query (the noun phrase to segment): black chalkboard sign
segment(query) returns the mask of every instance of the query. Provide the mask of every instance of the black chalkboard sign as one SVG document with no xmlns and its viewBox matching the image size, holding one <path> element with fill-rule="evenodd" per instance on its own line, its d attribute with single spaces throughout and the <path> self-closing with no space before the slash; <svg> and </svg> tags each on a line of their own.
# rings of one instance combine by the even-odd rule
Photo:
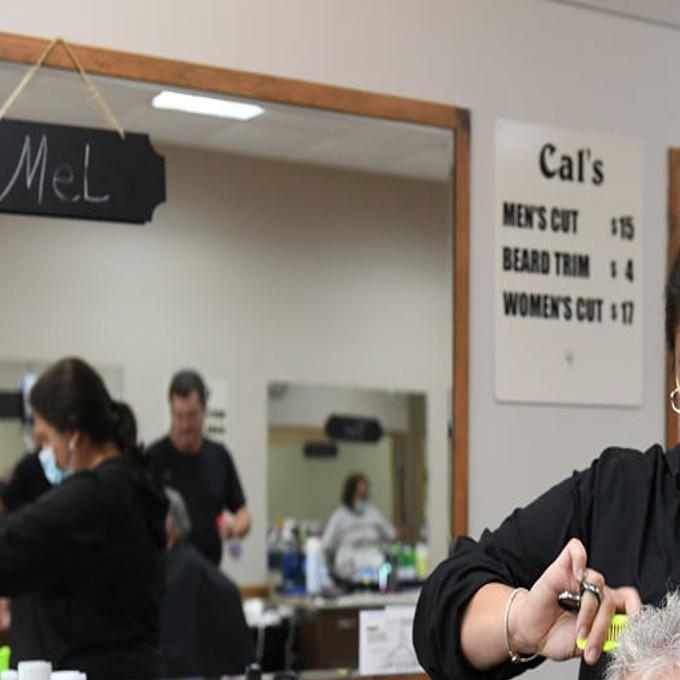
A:
<svg viewBox="0 0 680 680">
<path fill-rule="evenodd" d="M 331 439 L 358 442 L 376 443 L 383 437 L 383 429 L 381 423 L 376 419 L 357 416 L 331 414 L 328 418 L 325 424 L 325 432 Z"/>
<path fill-rule="evenodd" d="M 156 206 L 165 200 L 165 160 L 152 148 L 148 135 L 127 133 L 123 140 L 116 132 L 98 129 L 66 126 L 4 119 L 0 123 L 0 211 L 5 212 L 141 223 L 149 221 Z"/>
</svg>

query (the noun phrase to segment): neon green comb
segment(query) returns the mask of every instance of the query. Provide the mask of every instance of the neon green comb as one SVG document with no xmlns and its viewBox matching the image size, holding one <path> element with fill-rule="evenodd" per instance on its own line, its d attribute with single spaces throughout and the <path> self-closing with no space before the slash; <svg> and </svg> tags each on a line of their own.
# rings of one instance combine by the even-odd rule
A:
<svg viewBox="0 0 680 680">
<path fill-rule="evenodd" d="M 4 671 L 9 669 L 10 663 L 10 655 L 11 651 L 9 646 L 2 646 L 0 649 L 0 671 Z"/>
<path fill-rule="evenodd" d="M 603 652 L 607 653 L 618 647 L 619 643 L 618 640 L 626 627 L 628 622 L 628 616 L 624 614 L 615 614 L 612 618 L 608 629 L 608 633 L 603 645 Z M 587 645 L 587 638 L 577 638 L 576 643 L 579 650 L 584 651 Z"/>
</svg>

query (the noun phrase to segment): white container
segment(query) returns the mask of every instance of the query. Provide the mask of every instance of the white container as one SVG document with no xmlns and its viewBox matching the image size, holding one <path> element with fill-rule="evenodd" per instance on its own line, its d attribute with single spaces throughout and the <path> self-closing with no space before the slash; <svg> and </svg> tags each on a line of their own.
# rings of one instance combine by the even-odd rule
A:
<svg viewBox="0 0 680 680">
<path fill-rule="evenodd" d="M 18 671 L 11 669 L 10 669 L 0 672 L 0 680 L 18 680 Z"/>
<path fill-rule="evenodd" d="M 320 594 L 322 585 L 324 560 L 322 543 L 319 537 L 311 536 L 307 538 L 305 545 L 306 565 L 305 581 L 307 594 Z"/>
<path fill-rule="evenodd" d="M 51 676 L 51 680 L 83 680 L 84 676 L 85 675 L 75 670 L 61 670 L 52 672 Z"/>
<path fill-rule="evenodd" d="M 34 661 L 23 661 L 18 663 L 18 680 L 51 680 L 52 666 L 50 662 L 39 660 Z"/>
</svg>

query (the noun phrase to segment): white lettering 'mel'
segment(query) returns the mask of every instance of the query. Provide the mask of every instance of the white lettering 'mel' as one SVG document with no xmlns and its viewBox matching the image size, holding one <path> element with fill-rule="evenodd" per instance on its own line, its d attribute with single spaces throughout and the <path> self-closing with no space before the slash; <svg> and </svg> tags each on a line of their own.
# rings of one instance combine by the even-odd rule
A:
<svg viewBox="0 0 680 680">
<path fill-rule="evenodd" d="M 103 203 L 108 202 L 110 198 L 110 194 L 100 195 L 102 196 L 91 196 L 89 193 L 89 179 L 88 175 L 89 171 L 90 144 L 86 143 L 85 147 L 84 164 L 84 193 L 83 197 L 86 202 L 97 203 Z"/>
<path fill-rule="evenodd" d="M 40 168 L 40 176 L 38 190 L 38 204 L 42 203 L 44 180 L 48 151 L 47 138 L 45 134 L 42 135 L 37 155 L 31 168 L 31 142 L 30 137 L 27 133 L 22 149 L 21 156 L 14 172 L 8 184 L 0 195 L 0 203 L 5 199 L 12 189 L 18 178 L 23 164 L 26 163 L 26 188 L 30 189 L 39 166 Z"/>
</svg>

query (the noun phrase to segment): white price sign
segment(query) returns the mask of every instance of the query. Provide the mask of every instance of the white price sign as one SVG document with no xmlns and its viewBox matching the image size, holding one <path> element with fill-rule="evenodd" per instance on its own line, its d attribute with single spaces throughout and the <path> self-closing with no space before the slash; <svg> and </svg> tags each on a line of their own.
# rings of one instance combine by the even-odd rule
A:
<svg viewBox="0 0 680 680">
<path fill-rule="evenodd" d="M 495 355 L 496 396 L 499 400 L 524 402 L 637 406 L 642 402 L 643 382 L 642 319 L 642 234 L 643 150 L 638 141 L 502 120 L 496 126 L 495 202 L 496 248 L 494 265 L 496 274 L 495 307 L 496 324 Z"/>
<path fill-rule="evenodd" d="M 387 607 L 382 610 L 362 610 L 359 614 L 359 676 L 381 675 L 422 674 L 423 670 L 418 663 L 412 641 L 412 630 L 415 613 L 415 606 Z"/>
</svg>

